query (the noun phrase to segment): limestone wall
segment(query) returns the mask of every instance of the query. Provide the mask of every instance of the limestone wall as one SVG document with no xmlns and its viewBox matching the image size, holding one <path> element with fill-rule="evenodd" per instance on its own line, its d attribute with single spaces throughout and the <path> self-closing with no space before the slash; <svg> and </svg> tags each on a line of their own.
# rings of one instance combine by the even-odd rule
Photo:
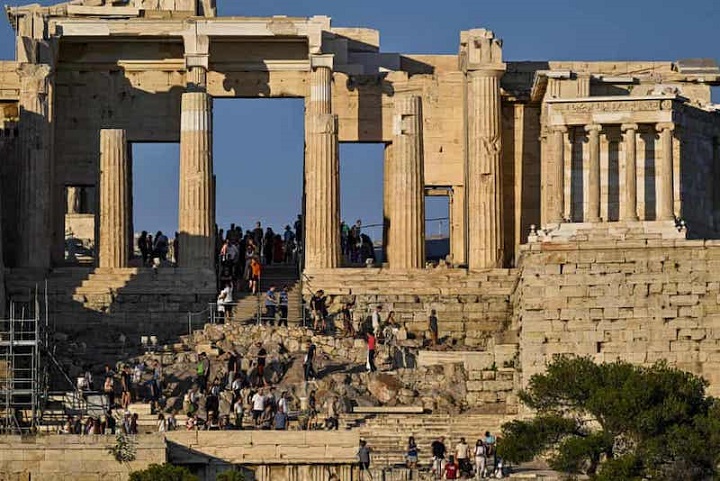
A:
<svg viewBox="0 0 720 481">
<path fill-rule="evenodd" d="M 166 452 L 165 441 L 162 435 L 141 435 L 136 438 L 138 442 L 135 461 L 128 463 L 118 463 L 108 451 L 108 447 L 115 444 L 115 438 L 111 436 L 50 435 L 23 438 L 16 436 L 0 436 L 0 478 L 4 481 L 75 481 L 86 480 L 123 481 L 128 480 L 130 472 L 143 469 L 153 463 L 160 464 L 166 462 Z"/>
<path fill-rule="evenodd" d="M 440 337 L 448 336 L 467 346 L 475 348 L 484 348 L 496 342 L 497 335 L 502 332 L 509 323 L 511 315 L 510 296 L 516 284 L 515 269 L 496 269 L 472 273 L 457 269 L 427 269 L 415 271 L 395 271 L 379 269 L 343 269 L 339 271 L 324 271 L 308 272 L 303 293 L 307 298 L 318 289 L 323 289 L 333 300 L 332 309 L 339 310 L 343 301 L 355 301 L 355 316 L 364 319 L 370 315 L 378 304 L 382 304 L 385 317 L 391 311 L 395 311 L 396 319 L 407 327 L 409 333 L 422 337 L 427 335 L 429 315 L 432 309 L 437 312 Z"/>
<path fill-rule="evenodd" d="M 711 383 L 710 392 L 716 396 L 720 391 L 720 351 L 718 347 L 720 323 L 720 245 L 717 241 L 627 240 L 557 244 L 533 244 L 522 253 L 520 273 L 520 282 L 514 297 L 514 319 L 520 330 L 520 363 L 525 383 L 532 374 L 541 371 L 554 354 L 588 355 L 599 362 L 621 359 L 643 364 L 665 360 L 678 367 L 703 376 Z"/>
</svg>

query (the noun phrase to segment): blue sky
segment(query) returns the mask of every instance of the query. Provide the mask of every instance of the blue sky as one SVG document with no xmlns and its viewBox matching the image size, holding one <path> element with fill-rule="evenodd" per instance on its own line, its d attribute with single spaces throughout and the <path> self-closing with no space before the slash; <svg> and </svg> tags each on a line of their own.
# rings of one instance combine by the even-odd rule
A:
<svg viewBox="0 0 720 481">
<path fill-rule="evenodd" d="M 218 0 L 220 15 L 289 15 L 294 16 L 329 15 L 336 26 L 363 26 L 380 30 L 382 51 L 410 53 L 457 53 L 459 30 L 480 27 L 492 29 L 504 40 L 504 55 L 507 60 L 671 60 L 694 57 L 707 57 L 720 60 L 720 0 L 687 0 L 669 5 L 661 0 L 606 0 L 599 2 L 584 0 L 392 0 L 355 2 L 346 0 L 266 0 L 262 1 Z M 298 100 L 222 100 L 215 104 L 215 168 L 218 179 L 218 220 L 222 225 L 234 221 L 246 227 L 256 220 L 277 227 L 293 219 L 300 209 L 302 178 L 302 103 Z M 177 145 L 136 146 L 134 153 L 135 229 L 174 231 L 177 224 Z M 382 220 L 382 148 L 378 145 L 342 145 L 341 150 L 342 217 L 350 222 L 360 217 L 368 225 Z M 0 23 L 0 59 L 13 58 L 12 31 L 5 21 Z M 435 199 L 428 209 L 428 217 L 447 216 L 447 206 Z M 4 1 L 11 5 L 56 3 L 48 0 Z M 434 233 L 439 229 L 435 222 L 427 229 Z"/>
</svg>

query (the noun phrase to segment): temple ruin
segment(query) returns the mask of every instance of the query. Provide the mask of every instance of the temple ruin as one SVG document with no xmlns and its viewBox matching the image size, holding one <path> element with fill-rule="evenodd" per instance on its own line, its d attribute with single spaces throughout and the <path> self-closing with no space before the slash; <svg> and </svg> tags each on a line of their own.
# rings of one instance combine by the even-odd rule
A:
<svg viewBox="0 0 720 481">
<path fill-rule="evenodd" d="M 711 87 L 720 85 L 720 70 L 714 61 L 697 59 L 657 62 L 514 61 L 504 58 L 501 37 L 483 27 L 459 32 L 457 55 L 408 55 L 382 51 L 377 30 L 333 26 L 329 17 L 217 17 L 214 0 L 77 0 L 53 6 L 6 7 L 7 17 L 17 33 L 17 59 L 0 62 L 0 193 L 3 305 L 28 301 L 30 289 L 46 283 L 50 318 L 57 331 L 97 348 L 153 334 L 172 345 L 172 337 L 188 331 L 188 320 L 215 299 L 215 203 L 213 161 L 213 98 L 303 98 L 305 105 L 304 192 L 304 260 L 296 290 L 301 297 L 322 288 L 334 299 L 353 298 L 360 312 L 380 303 L 395 311 L 410 337 L 424 338 L 430 310 L 437 310 L 442 333 L 455 344 L 454 355 L 417 354 L 429 364 L 465 363 L 463 370 L 488 373 L 468 378 L 468 406 L 505 416 L 518 414 L 516 391 L 556 353 L 588 354 L 599 361 L 621 358 L 647 364 L 663 359 L 708 378 L 711 393 L 720 393 L 720 107 L 712 103 Z M 179 142 L 179 265 L 154 273 L 133 263 L 132 143 Z M 367 269 L 342 266 L 340 248 L 339 143 L 384 143 L 384 213 L 386 260 Z M 424 202 L 427 195 L 447 196 L 450 208 L 450 256 L 442 265 L 426 266 Z M 285 464 L 269 454 L 250 454 L 256 480 L 319 480 L 325 471 Z M 343 477 L 351 478 L 355 438 L 347 433 L 339 456 Z M 82 244 L 82 261 L 66 256 L 68 231 Z M 331 449 L 313 438 L 323 452 L 318 465 L 330 465 Z M 174 443 L 193 444 L 177 434 Z"/>
</svg>

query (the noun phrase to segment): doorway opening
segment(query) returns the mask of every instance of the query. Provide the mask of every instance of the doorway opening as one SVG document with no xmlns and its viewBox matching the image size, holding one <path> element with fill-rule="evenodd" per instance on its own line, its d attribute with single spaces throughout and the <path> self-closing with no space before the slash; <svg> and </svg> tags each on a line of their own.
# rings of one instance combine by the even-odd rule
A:
<svg viewBox="0 0 720 481">
<path fill-rule="evenodd" d="M 65 262 L 69 264 L 92 265 L 96 256 L 95 229 L 96 191 L 96 187 L 92 185 L 66 185 L 64 189 L 65 214 L 64 221 Z"/>
<path fill-rule="evenodd" d="M 367 259 L 372 259 L 376 265 L 384 261 L 384 248 L 386 244 L 384 222 L 384 171 L 385 143 L 342 143 L 340 147 L 340 193 L 342 239 L 343 264 L 347 266 L 356 266 L 365 265 Z M 359 231 L 359 237 L 353 234 Z"/>
<path fill-rule="evenodd" d="M 452 192 L 452 188 L 426 188 L 425 193 L 425 245 L 426 261 L 440 261 L 445 259 L 450 253 L 450 207 Z"/>
<path fill-rule="evenodd" d="M 138 240 L 143 233 L 151 237 L 150 242 L 154 242 L 159 232 L 167 237 L 170 250 L 168 259 L 176 263 L 175 254 L 172 249 L 178 228 L 180 147 L 178 143 L 133 143 L 131 153 L 131 175 L 133 243 L 131 265 L 136 266 L 147 265 L 152 259 L 143 257 L 138 245 Z"/>
</svg>

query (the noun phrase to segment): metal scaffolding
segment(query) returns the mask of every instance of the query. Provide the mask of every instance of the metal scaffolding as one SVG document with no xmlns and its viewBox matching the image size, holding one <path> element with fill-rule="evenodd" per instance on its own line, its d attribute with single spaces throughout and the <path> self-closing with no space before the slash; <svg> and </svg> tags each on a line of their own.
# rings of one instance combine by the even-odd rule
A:
<svg viewBox="0 0 720 481">
<path fill-rule="evenodd" d="M 48 379 L 48 371 L 44 354 L 47 344 L 48 322 L 47 299 L 43 299 L 42 308 L 37 287 L 29 302 L 11 302 L 9 306 L 9 317 L 0 321 L 0 407 L 3 411 L 0 415 L 0 433 L 35 433 L 39 425 L 42 412 L 42 404 L 47 397 Z"/>
</svg>

